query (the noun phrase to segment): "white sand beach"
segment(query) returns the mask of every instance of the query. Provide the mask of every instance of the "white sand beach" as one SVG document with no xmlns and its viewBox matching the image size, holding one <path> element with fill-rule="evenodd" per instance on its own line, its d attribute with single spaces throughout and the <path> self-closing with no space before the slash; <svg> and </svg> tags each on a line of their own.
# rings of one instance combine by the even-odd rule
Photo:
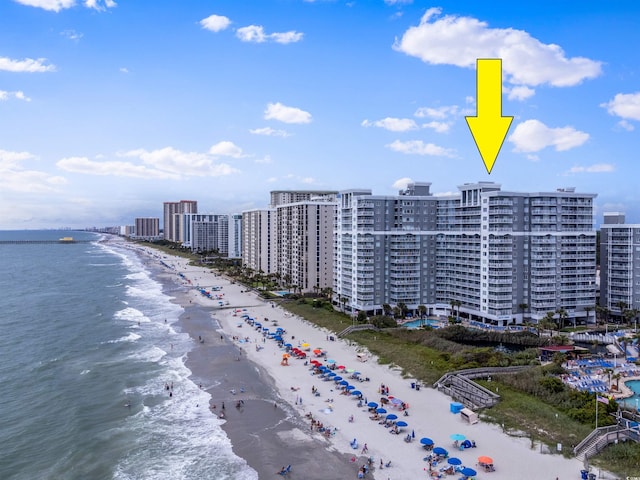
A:
<svg viewBox="0 0 640 480">
<path fill-rule="evenodd" d="M 419 390 L 410 387 L 413 379 L 402 377 L 399 371 L 380 364 L 371 356 L 365 363 L 358 360 L 356 346 L 343 339 L 329 340 L 330 334 L 268 302 L 204 268 L 191 266 L 182 258 L 160 256 L 156 250 L 148 250 L 150 254 L 174 268 L 180 275 L 179 280 L 193 287 L 192 301 L 219 308 L 213 313 L 226 335 L 235 339 L 240 354 L 264 367 L 273 378 L 283 401 L 299 411 L 302 416 L 309 415 L 335 432 L 326 441 L 326 448 L 340 451 L 355 457 L 353 478 L 357 478 L 358 468 L 372 455 L 374 469 L 365 477 L 383 480 L 429 478 L 428 462 L 423 459 L 429 454 L 419 442 L 422 437 L 432 438 L 437 446 L 445 448 L 451 457 L 459 458 L 462 465 L 477 470 L 476 479 L 510 480 L 514 479 L 559 480 L 579 479 L 583 464 L 576 459 L 568 459 L 558 454 L 540 453 L 540 445 L 532 446 L 529 439 L 509 437 L 498 426 L 481 422 L 471 426 L 462 420 L 459 414 L 450 413 L 450 398 L 427 385 Z M 369 418 L 371 414 L 365 405 L 358 408 L 358 400 L 352 395 L 341 395 L 336 382 L 321 380 L 302 359 L 290 358 L 288 367 L 281 365 L 283 351 L 274 340 L 264 338 L 262 330 L 251 326 L 241 317 L 245 313 L 274 332 L 278 325 L 285 330 L 284 341 L 298 347 L 307 342 L 312 349 L 321 348 L 328 354 L 317 359 L 326 365 L 329 359 L 370 379 L 362 382 L 349 378 L 349 372 L 341 376 L 360 391 L 367 401 L 380 404 L 381 395 L 379 391 L 381 384 L 388 386 L 390 395 L 408 404 L 408 416 L 392 405 L 385 406 L 387 412 L 395 414 L 408 425 L 399 435 L 389 434 L 390 429 Z M 460 450 L 453 445 L 452 434 L 460 434 L 476 442 L 477 447 Z M 219 307 L 219 301 L 203 296 L 197 286 L 208 289 L 214 286 L 222 287 L 216 294 L 224 294 L 224 305 Z M 477 466 L 479 456 L 490 456 L 496 469 L 487 473 Z M 617 478 L 611 474 L 592 468 L 599 478 Z M 319 436 L 323 435 L 312 429 L 310 419 L 305 434 Z M 435 467 L 435 471 L 448 467 L 446 460 Z M 380 469 L 380 460 L 391 463 L 390 467 Z M 291 441 L 295 441 L 302 432 L 291 432 Z M 355 437 L 358 443 L 357 450 L 349 446 Z M 366 442 L 368 453 L 362 454 L 362 448 Z M 408 433 L 413 438 L 411 442 L 404 441 Z M 312 394 L 313 386 L 319 393 L 319 397 Z M 308 360 L 316 358 L 310 350 Z M 458 473 L 448 478 L 461 478 Z M 292 462 L 295 471 L 295 458 Z"/>
</svg>

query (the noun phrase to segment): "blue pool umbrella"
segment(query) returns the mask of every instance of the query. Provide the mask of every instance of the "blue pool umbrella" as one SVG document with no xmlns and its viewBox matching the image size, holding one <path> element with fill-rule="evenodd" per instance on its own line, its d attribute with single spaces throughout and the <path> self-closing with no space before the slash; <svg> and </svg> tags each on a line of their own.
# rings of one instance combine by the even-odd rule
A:
<svg viewBox="0 0 640 480">
<path fill-rule="evenodd" d="M 398 427 L 406 427 L 409 425 L 405 422 L 404 421 L 400 421 L 396 422 L 396 424 Z"/>
<path fill-rule="evenodd" d="M 448 454 L 447 450 L 441 447 L 436 447 L 433 449 L 433 453 L 437 455 L 441 455 L 445 456 Z"/>
<path fill-rule="evenodd" d="M 463 476 L 468 477 L 472 477 L 477 475 L 477 472 L 473 469 L 468 467 L 464 467 L 460 472 Z"/>
<path fill-rule="evenodd" d="M 377 408 L 378 406 L 379 405 L 375 402 L 369 402 L 367 405 L 368 407 L 373 408 Z"/>
<path fill-rule="evenodd" d="M 447 460 L 450 465 L 452 465 L 457 466 L 462 464 L 462 462 L 459 458 L 453 457 L 452 457 Z"/>
<path fill-rule="evenodd" d="M 289 347 L 289 348 L 293 346 L 291 345 L 293 344 L 287 343 L 283 346 L 288 347 Z"/>
<path fill-rule="evenodd" d="M 451 435 L 450 434 L 450 438 L 455 441 L 462 441 L 466 439 L 466 436 L 462 434 L 456 433 Z"/>
<path fill-rule="evenodd" d="M 376 412 L 380 414 L 384 414 L 387 413 L 387 410 L 383 408 L 378 408 L 377 407 Z"/>
<path fill-rule="evenodd" d="M 387 415 L 387 420 L 394 420 L 398 418 L 397 415 L 393 414 Z"/>
<path fill-rule="evenodd" d="M 429 446 L 434 444 L 433 440 L 427 437 L 424 437 L 420 439 L 420 442 L 421 444 Z"/>
</svg>

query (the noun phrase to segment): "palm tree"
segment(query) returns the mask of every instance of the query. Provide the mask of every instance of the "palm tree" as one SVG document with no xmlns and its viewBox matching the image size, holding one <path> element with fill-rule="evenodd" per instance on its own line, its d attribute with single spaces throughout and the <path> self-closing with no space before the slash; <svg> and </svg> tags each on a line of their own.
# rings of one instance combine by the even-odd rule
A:
<svg viewBox="0 0 640 480">
<path fill-rule="evenodd" d="M 450 301 L 452 313 L 451 311 L 451 316 L 453 316 L 454 312 L 454 308 L 457 307 L 456 320 L 457 322 L 459 319 L 459 317 L 460 307 L 462 303 L 461 301 L 452 299 L 451 301 Z"/>
<path fill-rule="evenodd" d="M 417 309 L 420 316 L 420 321 L 421 319 L 420 325 L 421 327 L 424 326 L 424 319 L 426 315 L 427 309 L 427 307 L 426 306 L 421 304 L 422 305 L 418 305 Z"/>
<path fill-rule="evenodd" d="M 562 307 L 561 307 L 556 310 L 557 315 L 558 313 L 559 326 L 559 330 L 562 330 L 564 327 L 564 323 L 567 318 L 568 318 L 568 314 L 566 310 Z"/>
<path fill-rule="evenodd" d="M 627 309 L 628 305 L 623 301 L 619 301 L 616 303 L 616 307 L 620 310 L 621 323 L 624 318 L 626 309 Z"/>
<path fill-rule="evenodd" d="M 547 312 L 541 321 L 540 324 L 543 329 L 549 329 L 553 330 L 557 327 L 555 319 L 555 312 Z"/>
<path fill-rule="evenodd" d="M 594 310 L 596 308 L 591 306 L 587 306 L 583 308 L 586 313 L 586 323 L 588 326 L 589 322 L 590 312 Z"/>
<path fill-rule="evenodd" d="M 340 296 L 340 301 L 342 305 L 342 310 L 343 314 L 345 312 L 345 308 L 346 304 L 347 303 L 349 299 L 346 297 L 342 296 L 341 298 Z"/>
<path fill-rule="evenodd" d="M 407 313 L 408 313 L 408 308 L 406 304 L 402 302 L 398 302 L 397 306 L 400 310 L 401 314 L 401 318 L 405 318 Z"/>
<path fill-rule="evenodd" d="M 389 304 L 386 303 L 382 305 L 382 308 L 385 316 L 389 316 L 389 318 L 392 314 L 393 309 L 392 308 Z"/>
</svg>

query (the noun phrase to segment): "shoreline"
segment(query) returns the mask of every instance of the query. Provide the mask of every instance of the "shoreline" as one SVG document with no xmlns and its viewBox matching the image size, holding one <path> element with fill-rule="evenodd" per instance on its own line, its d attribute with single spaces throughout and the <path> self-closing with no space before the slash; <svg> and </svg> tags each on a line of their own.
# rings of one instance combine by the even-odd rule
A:
<svg viewBox="0 0 640 480">
<path fill-rule="evenodd" d="M 204 336 L 204 344 L 195 346 L 186 362 L 194 379 L 210 393 L 213 413 L 220 408 L 220 402 L 231 397 L 232 402 L 240 397 L 231 395 L 230 375 L 235 379 L 252 374 L 251 389 L 243 392 L 245 403 L 243 412 L 227 403 L 227 419 L 222 427 L 230 438 L 234 452 L 258 472 L 260 478 L 269 478 L 284 465 L 292 464 L 292 476 L 304 471 L 304 478 L 357 478 L 359 466 L 371 455 L 374 459 L 371 471 L 364 477 L 379 480 L 409 478 L 428 478 L 426 452 L 418 442 L 421 437 L 428 436 L 462 461 L 465 466 L 479 470 L 476 479 L 578 479 L 583 465 L 578 459 L 568 459 L 558 454 L 542 453 L 540 445 L 531 445 L 529 440 L 509 437 L 498 426 L 484 423 L 469 425 L 449 412 L 451 398 L 429 387 L 417 391 L 410 386 L 411 379 L 403 378 L 398 370 L 381 365 L 372 357 L 366 362 L 357 361 L 355 346 L 344 340 L 328 341 L 330 333 L 257 297 L 204 267 L 188 266 L 186 258 L 166 256 L 176 269 L 175 273 L 165 269 L 167 281 L 175 281 L 185 287 L 183 298 L 175 298 L 185 309 L 181 324 L 197 343 L 198 336 Z M 408 429 L 401 435 L 388 435 L 388 429 L 369 419 L 367 408 L 358 407 L 356 399 L 340 394 L 333 383 L 318 379 L 302 360 L 292 359 L 288 367 L 279 365 L 283 350 L 240 317 L 235 309 L 246 309 L 246 313 L 271 327 L 277 324 L 286 330 L 285 339 L 293 344 L 307 343 L 328 349 L 328 355 L 337 362 L 361 371 L 370 381 L 356 385 L 370 401 L 380 402 L 379 386 L 382 382 L 409 405 Z M 221 308 L 216 301 L 199 294 L 198 283 L 204 287 L 220 286 L 229 305 Z M 479 448 L 456 451 L 449 436 L 458 432 L 477 442 Z M 494 458 L 496 472 L 486 473 L 478 469 L 477 459 L 481 454 Z M 310 430 L 309 415 L 332 430 L 329 438 Z M 380 459 L 393 462 L 389 468 L 380 469 Z M 356 437 L 360 447 L 354 451 L 348 444 Z M 618 478 L 604 471 L 599 478 Z M 409 441 L 402 441 L 409 432 L 416 436 Z M 234 354 L 241 350 L 242 361 L 235 360 Z M 312 386 L 321 393 L 318 397 L 311 394 Z M 149 248 L 148 255 L 156 256 L 157 250 Z M 361 446 L 368 443 L 368 452 L 362 453 Z M 274 410 L 282 414 L 276 419 Z"/>
</svg>

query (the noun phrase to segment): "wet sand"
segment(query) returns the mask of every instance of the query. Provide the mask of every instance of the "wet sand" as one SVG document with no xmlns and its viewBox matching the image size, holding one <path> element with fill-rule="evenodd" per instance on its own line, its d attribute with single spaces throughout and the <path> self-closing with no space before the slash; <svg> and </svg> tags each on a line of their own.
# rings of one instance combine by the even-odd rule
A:
<svg viewBox="0 0 640 480">
<path fill-rule="evenodd" d="M 210 407 L 212 414 L 220 415 L 223 410 L 226 420 L 222 427 L 232 442 L 234 453 L 246 460 L 248 464 L 258 472 L 259 478 L 277 478 L 276 474 L 283 466 L 292 465 L 292 472 L 289 478 L 322 479 L 357 478 L 357 464 L 349 461 L 351 457 L 334 449 L 329 441 L 309 434 L 308 421 L 278 396 L 274 381 L 261 366 L 248 360 L 221 330 L 212 313 L 222 310 L 190 303 L 187 288 L 178 284 L 166 275 L 158 272 L 166 292 L 175 297 L 174 301 L 186 309 L 178 324 L 182 330 L 190 334 L 197 344 L 188 356 L 186 364 L 192 372 L 192 379 L 212 396 Z M 239 408 L 235 407 L 239 399 L 245 403 Z"/>
</svg>

